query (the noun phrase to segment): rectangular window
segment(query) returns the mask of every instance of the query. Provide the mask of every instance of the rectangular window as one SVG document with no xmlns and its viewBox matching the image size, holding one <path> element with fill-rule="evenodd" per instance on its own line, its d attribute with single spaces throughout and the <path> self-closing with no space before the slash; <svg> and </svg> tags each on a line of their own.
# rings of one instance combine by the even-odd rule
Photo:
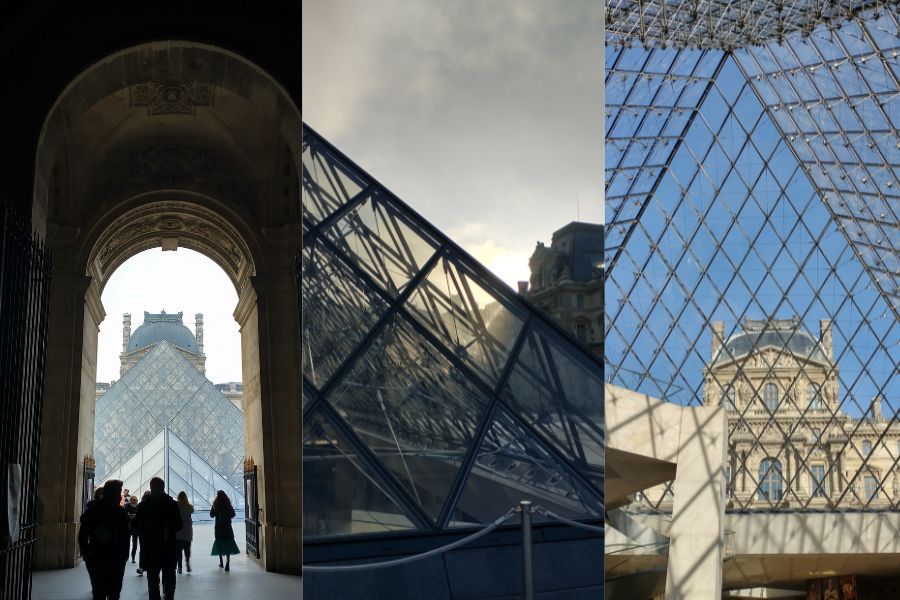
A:
<svg viewBox="0 0 900 600">
<path fill-rule="evenodd" d="M 873 476 L 864 476 L 865 492 L 865 497 L 867 502 L 877 498 L 877 479 Z"/>
<path fill-rule="evenodd" d="M 825 465 L 810 465 L 811 472 L 812 494 L 813 497 L 825 497 Z"/>
<path fill-rule="evenodd" d="M 583 343 L 587 343 L 587 324 L 583 321 L 578 321 L 576 324 L 576 337 L 579 342 Z"/>
<path fill-rule="evenodd" d="M 821 441 L 821 429 L 819 428 L 813 428 L 812 433 L 813 431 L 813 444 L 815 445 L 819 445 Z"/>
</svg>

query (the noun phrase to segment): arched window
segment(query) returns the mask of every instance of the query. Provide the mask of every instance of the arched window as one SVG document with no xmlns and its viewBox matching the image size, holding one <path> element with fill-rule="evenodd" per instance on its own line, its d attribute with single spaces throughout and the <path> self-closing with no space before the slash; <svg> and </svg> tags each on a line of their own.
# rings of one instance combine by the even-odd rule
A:
<svg viewBox="0 0 900 600">
<path fill-rule="evenodd" d="M 727 411 L 733 411 L 737 410 L 735 400 L 736 402 L 736 396 L 735 389 L 733 385 L 729 385 L 724 388 L 722 398 L 722 403 L 725 407 Z"/>
<path fill-rule="evenodd" d="M 863 440 L 862 445 L 863 456 L 865 457 L 870 455 L 872 451 L 872 444 L 870 440 Z"/>
<path fill-rule="evenodd" d="M 824 405 L 817 386 L 811 383 L 807 385 L 807 390 L 806 392 L 808 405 L 810 410 L 824 410 Z"/>
<path fill-rule="evenodd" d="M 870 475 L 864 476 L 865 498 L 866 502 L 869 502 L 877 498 L 878 484 L 877 477 Z"/>
<path fill-rule="evenodd" d="M 759 469 L 759 477 L 760 483 L 758 497 L 761 500 L 770 500 L 777 501 L 781 499 L 783 490 L 782 468 L 780 462 L 774 459 L 763 459 L 760 464 Z"/>
<path fill-rule="evenodd" d="M 779 397 L 778 386 L 774 383 L 767 383 L 764 387 L 763 397 L 765 406 L 774 413 L 777 409 L 779 401 Z"/>
</svg>

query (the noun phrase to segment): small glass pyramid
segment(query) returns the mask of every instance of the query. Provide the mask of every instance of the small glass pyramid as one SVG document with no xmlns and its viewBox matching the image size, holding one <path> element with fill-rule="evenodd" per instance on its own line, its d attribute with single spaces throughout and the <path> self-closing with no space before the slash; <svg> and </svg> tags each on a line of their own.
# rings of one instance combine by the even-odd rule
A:
<svg viewBox="0 0 900 600">
<path fill-rule="evenodd" d="M 182 491 L 186 491 L 189 501 L 195 506 L 194 521 L 210 520 L 209 510 L 218 490 L 223 490 L 230 498 L 237 514 L 236 518 L 243 518 L 245 506 L 243 493 L 229 482 L 198 454 L 189 448 L 186 443 L 168 428 L 164 428 L 119 468 L 108 474 L 104 479 L 118 479 L 123 481 L 123 487 L 140 499 L 149 486 L 150 478 L 161 477 L 165 480 L 167 493 L 174 498 Z"/>
</svg>

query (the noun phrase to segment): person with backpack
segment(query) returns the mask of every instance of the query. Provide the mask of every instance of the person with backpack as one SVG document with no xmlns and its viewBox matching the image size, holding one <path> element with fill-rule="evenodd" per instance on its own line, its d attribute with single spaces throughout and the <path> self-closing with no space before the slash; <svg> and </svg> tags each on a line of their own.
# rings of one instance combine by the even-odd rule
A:
<svg viewBox="0 0 900 600">
<path fill-rule="evenodd" d="M 92 588 L 93 600 L 119 600 L 128 554 L 129 534 L 127 513 L 119 504 L 123 482 L 119 480 L 110 480 L 104 483 L 102 496 L 89 502 L 81 517 L 78 538 L 79 547 L 87 568 Z"/>
<path fill-rule="evenodd" d="M 162 478 L 155 477 L 150 480 L 150 494 L 139 503 L 135 520 L 135 524 L 140 540 L 142 568 L 146 572 L 150 600 L 160 600 L 160 574 L 162 579 L 163 595 L 166 600 L 174 600 L 176 581 L 175 573 L 177 554 L 177 533 L 183 526 L 180 510 L 175 500 L 165 492 L 165 484 Z"/>
</svg>

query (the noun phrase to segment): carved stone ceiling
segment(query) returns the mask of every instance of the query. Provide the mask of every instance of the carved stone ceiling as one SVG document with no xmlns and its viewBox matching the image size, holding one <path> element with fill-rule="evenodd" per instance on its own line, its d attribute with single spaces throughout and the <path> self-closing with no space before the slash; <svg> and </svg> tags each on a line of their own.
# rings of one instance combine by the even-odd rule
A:
<svg viewBox="0 0 900 600">
<path fill-rule="evenodd" d="M 118 266 L 136 253 L 153 248 L 175 249 L 183 247 L 198 251 L 215 261 L 225 272 L 240 292 L 246 284 L 248 277 L 255 274 L 255 266 L 248 248 L 238 231 L 216 213 L 192 203 L 179 201 L 151 203 L 129 211 L 112 222 L 101 235 L 91 253 L 86 274 L 93 276 L 102 289 L 108 279 Z"/>
</svg>

